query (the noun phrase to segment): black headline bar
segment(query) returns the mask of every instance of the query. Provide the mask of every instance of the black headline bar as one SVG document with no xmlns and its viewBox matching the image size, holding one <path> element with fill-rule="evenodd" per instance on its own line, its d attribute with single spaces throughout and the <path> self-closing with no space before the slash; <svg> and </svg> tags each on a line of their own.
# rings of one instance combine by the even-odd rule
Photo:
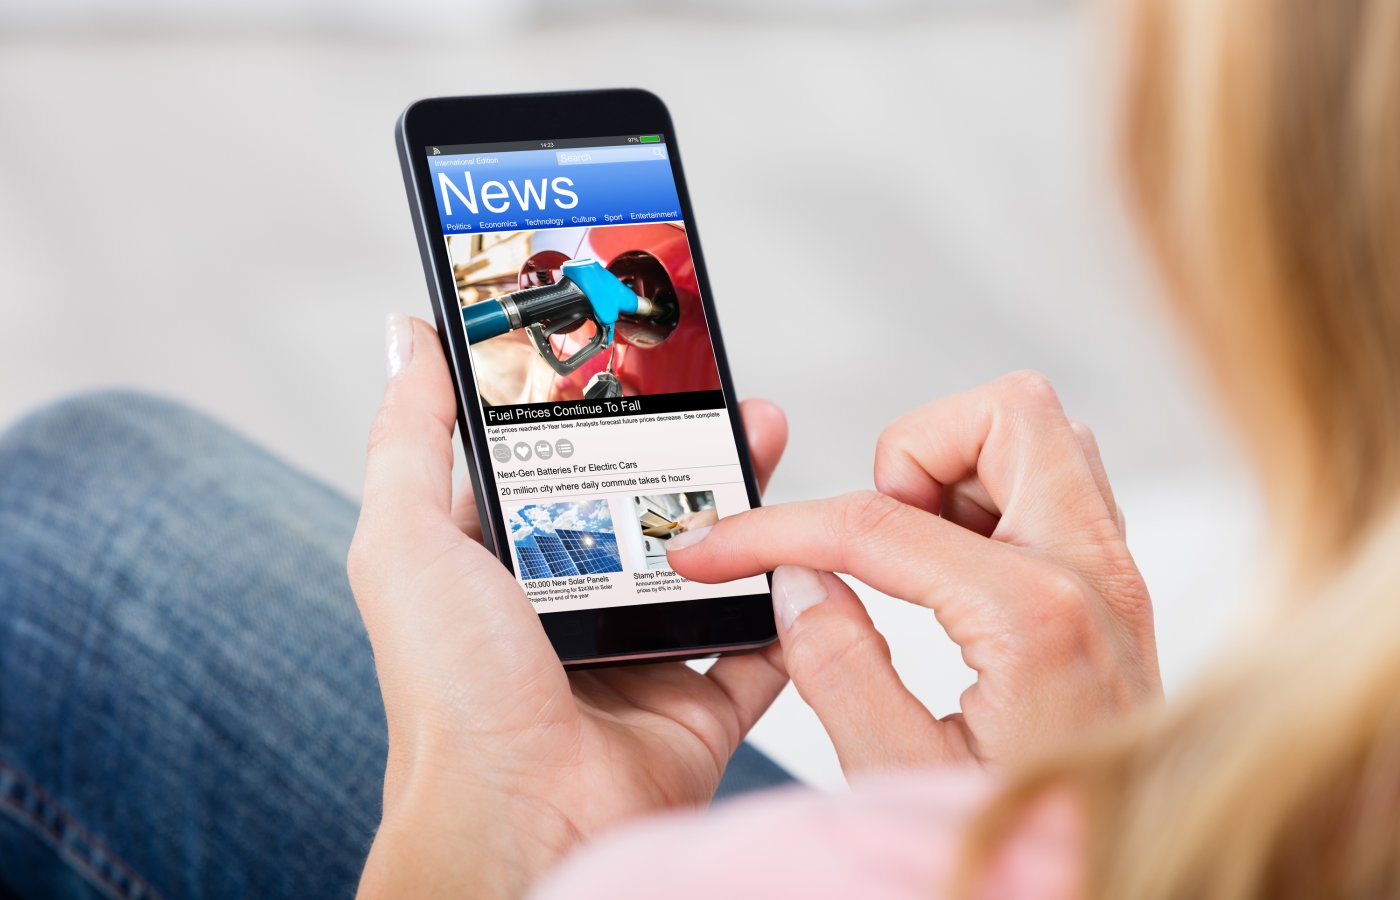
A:
<svg viewBox="0 0 1400 900">
<path fill-rule="evenodd" d="M 600 418 L 636 416 L 720 409 L 725 407 L 724 396 L 721 390 L 711 390 L 593 400 L 583 400 L 495 406 L 484 406 L 486 424 L 491 425 L 523 424 Z"/>
</svg>

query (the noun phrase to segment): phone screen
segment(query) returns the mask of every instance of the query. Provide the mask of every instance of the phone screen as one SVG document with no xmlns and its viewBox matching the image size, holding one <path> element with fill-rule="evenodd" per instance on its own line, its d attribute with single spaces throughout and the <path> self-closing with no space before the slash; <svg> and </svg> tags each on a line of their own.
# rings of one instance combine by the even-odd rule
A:
<svg viewBox="0 0 1400 900">
<path fill-rule="evenodd" d="M 539 613 L 768 593 L 763 575 L 715 585 L 687 581 L 668 567 L 667 545 L 675 537 L 751 506 L 733 431 L 664 134 L 425 147 L 443 235 L 454 274 L 477 409 L 483 424 L 514 571 Z"/>
</svg>

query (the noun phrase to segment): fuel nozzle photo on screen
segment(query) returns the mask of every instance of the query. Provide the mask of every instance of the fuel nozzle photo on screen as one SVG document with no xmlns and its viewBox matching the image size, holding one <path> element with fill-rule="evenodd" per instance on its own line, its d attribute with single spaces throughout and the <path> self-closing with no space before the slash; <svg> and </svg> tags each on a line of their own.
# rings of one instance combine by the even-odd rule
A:
<svg viewBox="0 0 1400 900">
<path fill-rule="evenodd" d="M 622 386 L 614 370 L 616 324 L 622 315 L 651 319 L 663 318 L 667 313 L 656 301 L 636 293 L 596 260 L 584 258 L 563 262 L 558 282 L 527 288 L 462 308 L 468 343 L 475 344 L 524 328 L 540 356 L 561 376 L 568 376 L 605 349 L 609 352 L 608 365 L 590 379 L 584 390 L 585 399 L 622 397 Z M 587 321 L 594 325 L 593 337 L 565 358 L 555 354 L 550 337 L 575 330 Z"/>
<path fill-rule="evenodd" d="M 696 392 L 694 399 L 665 401 L 672 406 L 717 402 L 720 384 L 685 223 L 676 221 L 576 226 L 556 219 L 557 225 L 510 232 L 463 232 L 445 236 L 459 302 L 455 313 L 463 324 L 476 385 L 484 407 L 500 408 L 584 400 L 602 403 Z M 635 413 L 643 407 L 632 404 L 626 408 Z"/>
</svg>

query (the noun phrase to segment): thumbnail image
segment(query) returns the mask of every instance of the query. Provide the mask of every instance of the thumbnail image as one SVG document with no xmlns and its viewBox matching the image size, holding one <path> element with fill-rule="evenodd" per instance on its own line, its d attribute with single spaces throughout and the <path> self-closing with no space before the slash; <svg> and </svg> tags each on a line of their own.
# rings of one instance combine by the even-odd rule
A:
<svg viewBox="0 0 1400 900">
<path fill-rule="evenodd" d="M 519 577 L 524 580 L 620 572 L 622 568 L 613 522 L 606 499 L 585 501 L 522 505 L 509 515 L 508 525 L 519 565 Z"/>
<path fill-rule="evenodd" d="M 633 505 L 642 536 L 643 555 L 648 569 L 667 568 L 666 544 L 673 535 L 686 531 L 713 525 L 719 520 L 712 491 L 691 492 L 633 497 Z"/>
<path fill-rule="evenodd" d="M 457 233 L 447 237 L 475 377 L 484 405 L 493 406 L 717 390 L 720 384 L 684 223 L 667 222 L 486 233 Z"/>
</svg>

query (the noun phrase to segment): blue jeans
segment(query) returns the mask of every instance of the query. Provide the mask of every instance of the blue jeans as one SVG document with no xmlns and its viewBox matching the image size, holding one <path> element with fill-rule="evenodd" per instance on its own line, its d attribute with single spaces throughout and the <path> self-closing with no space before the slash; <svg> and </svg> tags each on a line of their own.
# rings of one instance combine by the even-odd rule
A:
<svg viewBox="0 0 1400 900">
<path fill-rule="evenodd" d="M 370 649 L 346 580 L 344 560 L 358 511 L 351 501 L 203 417 L 167 402 L 132 394 L 103 394 L 72 400 L 38 412 L 0 436 L 0 897 L 351 897 L 379 817 L 387 735 Z M 722 794 L 789 781 L 774 763 L 745 746 L 728 769 Z"/>
</svg>

